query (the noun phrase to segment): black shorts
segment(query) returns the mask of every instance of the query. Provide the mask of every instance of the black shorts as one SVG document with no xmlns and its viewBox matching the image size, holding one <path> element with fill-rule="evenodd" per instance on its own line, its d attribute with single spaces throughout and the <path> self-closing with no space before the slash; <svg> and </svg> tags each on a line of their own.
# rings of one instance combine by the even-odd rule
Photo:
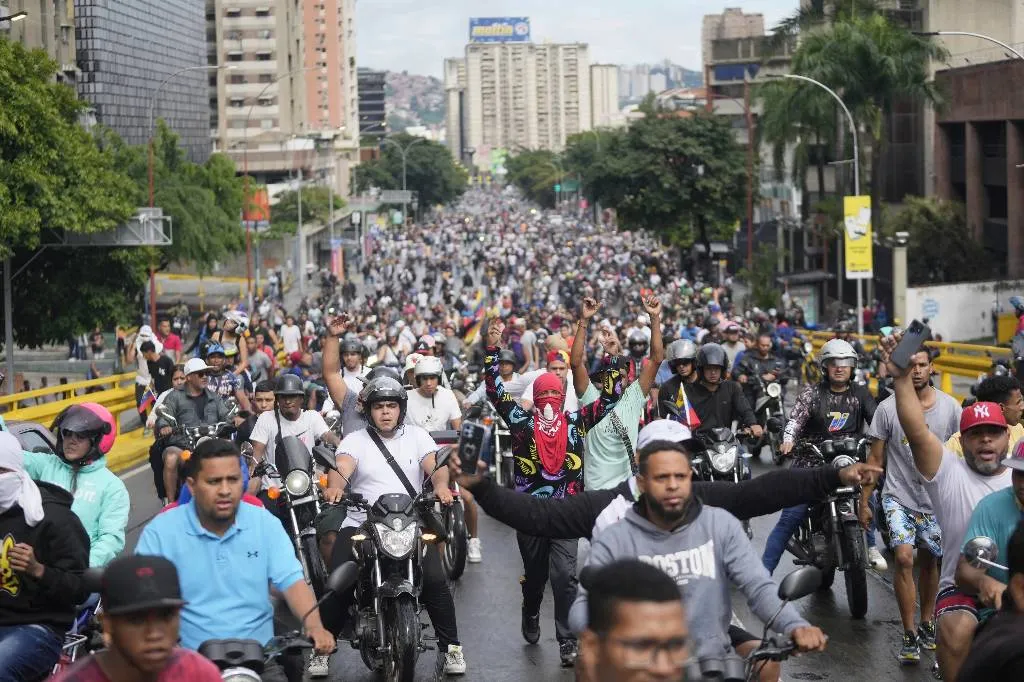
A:
<svg viewBox="0 0 1024 682">
<path fill-rule="evenodd" d="M 735 625 L 730 624 L 728 631 L 731 645 L 734 649 L 747 642 L 760 641 L 761 637 L 755 635 Z"/>
</svg>

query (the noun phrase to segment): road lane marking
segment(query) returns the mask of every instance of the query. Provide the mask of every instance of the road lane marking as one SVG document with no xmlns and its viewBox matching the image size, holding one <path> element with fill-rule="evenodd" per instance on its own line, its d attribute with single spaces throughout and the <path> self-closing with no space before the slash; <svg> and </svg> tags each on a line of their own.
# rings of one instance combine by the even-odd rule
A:
<svg viewBox="0 0 1024 682">
<path fill-rule="evenodd" d="M 123 473 L 119 474 L 119 478 L 124 481 L 125 481 L 130 479 L 151 468 L 148 463 L 143 463 Z"/>
</svg>

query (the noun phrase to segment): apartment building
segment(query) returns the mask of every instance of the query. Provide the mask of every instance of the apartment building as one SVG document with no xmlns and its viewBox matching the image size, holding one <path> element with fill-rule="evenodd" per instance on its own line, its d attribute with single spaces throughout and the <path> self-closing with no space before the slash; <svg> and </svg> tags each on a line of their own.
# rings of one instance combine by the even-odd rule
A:
<svg viewBox="0 0 1024 682">
<path fill-rule="evenodd" d="M 712 42 L 716 40 L 755 37 L 765 35 L 765 24 L 763 15 L 759 13 L 745 14 L 741 8 L 727 8 L 720 14 L 714 14 L 704 15 L 702 27 L 702 58 L 705 65 L 712 60 Z"/>
<path fill-rule="evenodd" d="M 588 45 L 580 43 L 567 44 L 515 42 L 511 43 L 471 43 L 467 45 L 464 62 L 465 84 L 462 113 L 464 150 L 478 161 L 490 158 L 491 151 L 518 147 L 562 150 L 569 136 L 592 128 L 590 71 Z M 449 60 L 451 77 L 447 80 L 457 86 L 448 90 L 450 100 L 458 95 L 458 60 Z M 457 131 L 459 112 L 448 107 L 448 139 Z"/>
<path fill-rule="evenodd" d="M 37 1 L 29 0 L 9 0 L 7 8 L 0 8 L 0 15 L 5 16 L 23 11 L 28 12 L 27 16 L 15 22 L 0 22 L 0 35 L 14 42 L 18 42 L 31 49 L 43 49 L 59 66 L 57 81 L 75 86 L 79 73 L 76 54 L 75 9 L 73 0 L 52 0 L 41 4 Z M 46 12 L 40 13 L 40 8 L 45 8 Z"/>
<path fill-rule="evenodd" d="M 618 103 L 619 89 L 619 66 L 612 64 L 595 64 L 590 66 L 591 110 L 591 127 L 596 128 L 624 124 L 624 118 L 620 115 Z"/>
<path fill-rule="evenodd" d="M 359 129 L 361 140 L 368 137 L 381 138 L 387 133 L 386 119 L 385 72 L 372 70 L 367 68 L 359 68 L 358 73 L 359 115 Z"/>
<path fill-rule="evenodd" d="M 446 115 L 445 125 L 446 143 L 453 157 L 461 162 L 466 162 L 466 152 L 467 148 L 466 139 L 465 120 L 467 79 L 465 58 L 460 57 L 444 59 L 443 82 L 445 93 Z"/>
</svg>

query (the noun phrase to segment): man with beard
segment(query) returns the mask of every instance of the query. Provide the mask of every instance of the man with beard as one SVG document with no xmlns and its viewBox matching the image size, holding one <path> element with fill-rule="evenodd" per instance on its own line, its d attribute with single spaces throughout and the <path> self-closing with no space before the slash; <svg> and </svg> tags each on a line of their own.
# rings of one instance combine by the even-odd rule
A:
<svg viewBox="0 0 1024 682">
<path fill-rule="evenodd" d="M 776 587 L 754 551 L 739 521 L 725 510 L 705 506 L 691 495 L 692 473 L 687 447 L 670 441 L 654 441 L 640 450 L 637 483 L 642 496 L 623 519 L 607 527 L 594 540 L 587 566 L 599 567 L 620 559 L 636 557 L 663 570 L 675 579 L 681 598 L 687 604 L 688 624 L 697 657 L 720 656 L 732 646 L 729 633 L 732 611 L 728 585 L 721 582 L 724 575 L 744 594 L 753 612 L 765 623 L 775 617 L 773 629 L 790 637 L 800 651 L 822 651 L 827 639 L 820 629 L 811 625 L 799 615 L 793 605 L 785 605 L 777 596 Z M 588 596 L 582 588 L 571 610 L 570 621 L 576 632 L 587 628 Z M 761 680 L 778 679 L 778 666 L 765 665 L 757 669 Z M 759 642 L 747 642 L 745 646 L 756 648 Z"/>
<path fill-rule="evenodd" d="M 882 358 L 890 375 L 894 378 L 893 387 L 898 418 L 909 444 L 917 471 L 922 477 L 941 530 L 942 558 L 936 608 L 939 644 L 937 653 L 938 663 L 943 679 L 949 682 L 956 682 L 959 670 L 968 652 L 979 622 L 978 603 L 974 596 L 961 592 L 954 580 L 960 552 L 973 510 L 986 495 L 1011 485 L 1011 470 L 1001 463 L 1007 454 L 1009 443 L 1008 427 L 1000 405 L 989 402 L 979 402 L 963 411 L 960 421 L 961 442 L 964 454 L 963 460 L 945 446 L 928 427 L 923 408 L 915 390 L 910 370 L 898 368 L 891 360 L 891 354 L 902 337 L 901 333 L 881 339 Z"/>
</svg>

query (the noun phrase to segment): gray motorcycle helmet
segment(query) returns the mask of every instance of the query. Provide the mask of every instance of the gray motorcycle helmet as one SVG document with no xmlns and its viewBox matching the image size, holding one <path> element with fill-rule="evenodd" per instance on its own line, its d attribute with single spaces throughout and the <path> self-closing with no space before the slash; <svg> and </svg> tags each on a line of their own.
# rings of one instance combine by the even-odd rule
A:
<svg viewBox="0 0 1024 682">
<path fill-rule="evenodd" d="M 692 341 L 684 339 L 679 339 L 671 343 L 667 348 L 665 354 L 665 358 L 671 367 L 673 362 L 682 360 L 689 361 L 694 361 L 697 353 L 697 345 Z"/>
</svg>

